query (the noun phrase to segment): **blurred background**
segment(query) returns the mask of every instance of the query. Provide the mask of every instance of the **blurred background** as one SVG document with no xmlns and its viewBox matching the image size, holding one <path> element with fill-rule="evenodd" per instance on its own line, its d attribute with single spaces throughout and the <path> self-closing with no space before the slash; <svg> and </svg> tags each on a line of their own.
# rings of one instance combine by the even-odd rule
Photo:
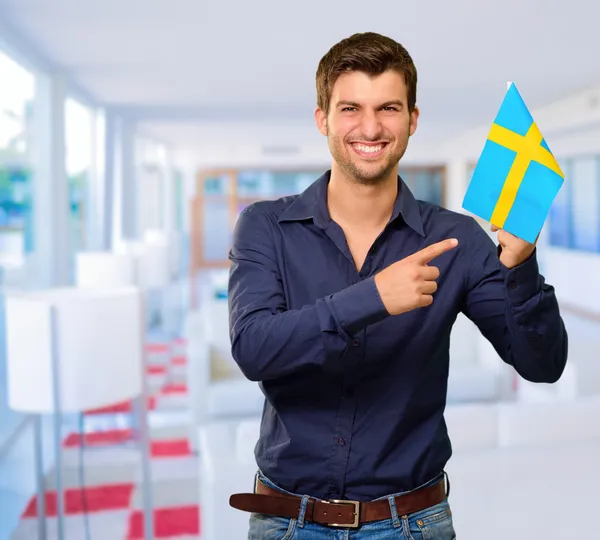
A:
<svg viewBox="0 0 600 540">
<path fill-rule="evenodd" d="M 467 318 L 459 317 L 453 333 L 446 419 L 455 451 L 448 469 L 452 483 L 451 501 L 458 538 L 594 539 L 600 439 L 600 70 L 592 55 L 600 48 L 600 5 L 590 0 L 474 2 L 463 0 L 412 3 L 384 2 L 213 2 L 142 0 L 0 0 L 0 539 L 108 540 L 245 538 L 248 516 L 228 508 L 229 493 L 251 490 L 255 466 L 253 455 L 264 398 L 258 385 L 245 381 L 230 356 L 227 311 L 227 258 L 236 219 L 246 204 L 301 192 L 331 166 L 327 143 L 314 126 L 315 74 L 319 60 L 333 44 L 355 32 L 376 31 L 399 40 L 411 52 L 419 73 L 420 125 L 401 164 L 401 175 L 416 197 L 458 211 L 491 124 L 505 94 L 507 81 L 514 81 L 566 176 L 538 242 L 541 273 L 556 290 L 570 337 L 569 367 L 557 385 L 528 384 L 507 367 Z M 123 291 L 131 292 L 132 311 L 123 311 Z"/>
</svg>

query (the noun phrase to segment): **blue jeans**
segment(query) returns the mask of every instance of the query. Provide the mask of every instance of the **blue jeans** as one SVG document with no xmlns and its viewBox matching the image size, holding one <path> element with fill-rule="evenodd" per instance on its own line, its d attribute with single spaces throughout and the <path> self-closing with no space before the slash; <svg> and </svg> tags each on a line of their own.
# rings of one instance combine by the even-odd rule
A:
<svg viewBox="0 0 600 540">
<path fill-rule="evenodd" d="M 361 525 L 358 529 L 344 528 L 336 528 L 305 521 L 304 517 L 308 496 L 304 496 L 298 517 L 291 519 L 255 513 L 251 513 L 248 540 L 393 540 L 456 540 L 456 535 L 454 530 L 451 511 L 447 499 L 441 503 L 423 510 L 404 516 L 397 515 L 394 497 L 403 493 L 397 493 L 382 498 L 388 499 L 390 504 L 391 518 Z M 259 471 L 257 476 L 267 485 L 284 493 L 291 494 L 274 484 Z M 421 487 L 434 484 L 444 479 L 442 475 Z"/>
</svg>

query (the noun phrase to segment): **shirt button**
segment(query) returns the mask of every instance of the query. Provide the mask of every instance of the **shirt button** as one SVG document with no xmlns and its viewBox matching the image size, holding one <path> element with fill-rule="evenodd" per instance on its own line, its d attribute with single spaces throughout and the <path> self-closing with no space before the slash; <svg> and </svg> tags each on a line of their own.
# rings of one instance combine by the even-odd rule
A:
<svg viewBox="0 0 600 540">
<path fill-rule="evenodd" d="M 346 444 L 346 440 L 343 438 L 339 438 L 339 440 L 338 441 L 340 446 L 344 446 Z"/>
<path fill-rule="evenodd" d="M 511 281 L 510 283 L 509 281 L 509 288 L 513 290 L 517 288 L 517 285 L 515 281 Z"/>
<path fill-rule="evenodd" d="M 352 343 L 354 347 L 356 347 L 360 346 L 360 340 L 356 339 L 352 341 Z"/>
</svg>

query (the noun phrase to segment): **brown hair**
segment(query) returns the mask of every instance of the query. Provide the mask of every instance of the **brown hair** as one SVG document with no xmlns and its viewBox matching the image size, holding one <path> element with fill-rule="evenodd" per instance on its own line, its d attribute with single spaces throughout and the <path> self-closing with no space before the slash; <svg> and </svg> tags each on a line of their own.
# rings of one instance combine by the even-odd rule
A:
<svg viewBox="0 0 600 540">
<path fill-rule="evenodd" d="M 354 34 L 334 45 L 323 57 L 319 63 L 316 75 L 317 106 L 327 114 L 329 110 L 331 93 L 333 87 L 338 77 L 345 72 L 354 71 L 360 71 L 374 75 L 379 75 L 390 69 L 394 70 L 403 75 L 407 87 L 408 109 L 412 113 L 416 104 L 417 71 L 412 59 L 406 49 L 391 38 L 372 32 Z"/>
</svg>

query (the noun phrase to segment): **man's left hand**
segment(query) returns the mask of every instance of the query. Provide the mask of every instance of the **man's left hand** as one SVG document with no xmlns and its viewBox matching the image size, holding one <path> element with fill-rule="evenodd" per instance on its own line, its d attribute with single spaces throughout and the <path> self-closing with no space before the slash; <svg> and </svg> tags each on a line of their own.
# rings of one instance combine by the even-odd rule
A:
<svg viewBox="0 0 600 540">
<path fill-rule="evenodd" d="M 498 232 L 497 236 L 501 249 L 500 260 L 508 269 L 513 268 L 521 264 L 531 256 L 535 249 L 537 240 L 532 244 L 515 236 L 504 230 L 492 225 L 491 228 L 492 232 Z"/>
</svg>

